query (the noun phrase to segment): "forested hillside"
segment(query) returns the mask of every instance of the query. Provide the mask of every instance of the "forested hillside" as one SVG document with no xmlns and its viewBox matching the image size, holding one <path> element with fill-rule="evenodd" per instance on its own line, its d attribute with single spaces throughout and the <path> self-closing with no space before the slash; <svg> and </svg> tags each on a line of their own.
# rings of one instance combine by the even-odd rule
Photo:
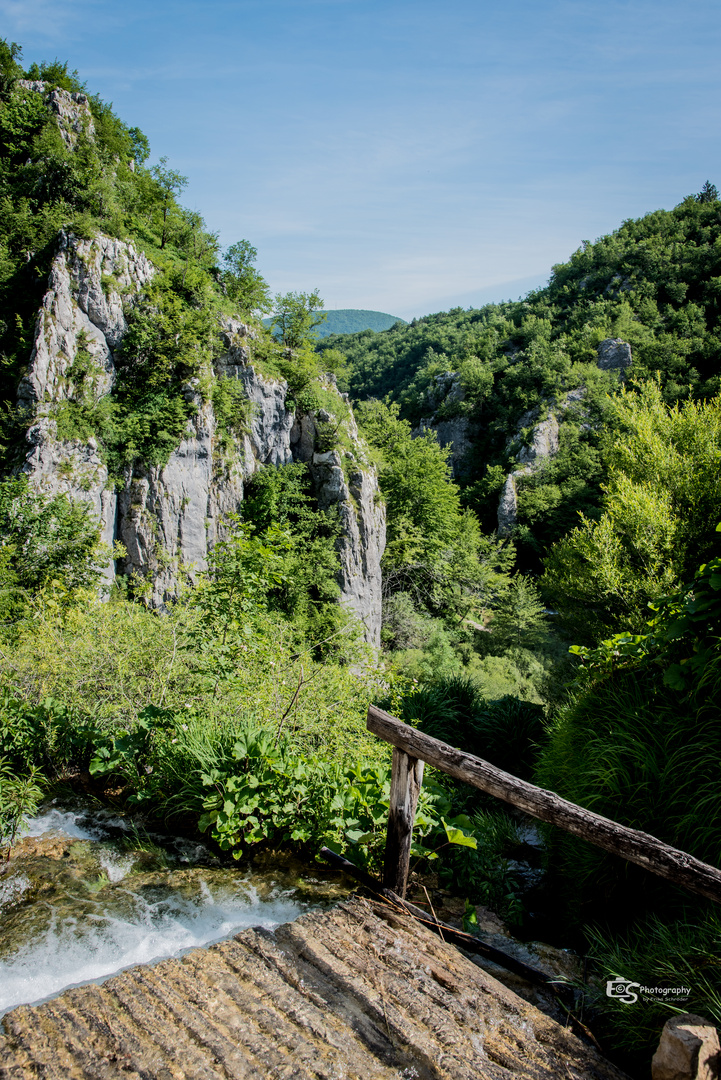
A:
<svg viewBox="0 0 721 1080">
<path fill-rule="evenodd" d="M 405 321 L 395 316 L 373 310 L 357 309 L 331 309 L 324 312 L 326 318 L 317 328 L 318 338 L 326 338 L 332 335 L 344 335 L 366 330 L 378 332 L 388 329 L 397 323 L 405 326 Z M 263 324 L 269 327 L 272 323 L 272 319 L 266 319 Z"/>
<path fill-rule="evenodd" d="M 657 381 L 666 403 L 707 399 L 719 392 L 721 342 L 721 218 L 715 188 L 708 184 L 699 195 L 688 197 L 672 211 L 658 211 L 624 225 L 612 235 L 581 246 L 566 263 L 554 267 L 549 285 L 521 301 L 432 315 L 378 334 L 361 333 L 333 342 L 348 359 L 350 392 L 354 400 L 387 399 L 400 405 L 400 415 L 416 425 L 422 417 L 463 418 L 474 426 L 473 448 L 460 475 L 466 505 L 474 507 L 487 529 L 495 527 L 499 490 L 511 460 L 509 439 L 527 412 L 582 387 L 589 416 L 562 430 L 560 451 L 544 477 L 529 477 L 519 503 L 520 534 L 525 543 L 541 551 L 575 524 L 577 511 L 597 513 L 599 491 L 605 475 L 599 444 L 607 391 L 615 386 L 612 377 L 596 370 L 597 348 L 603 339 L 620 338 L 630 343 L 633 355 L 632 382 Z M 462 394 L 447 400 L 438 390 L 438 376 L 455 371 Z"/>
<path fill-rule="evenodd" d="M 221 859 L 288 850 L 310 861 L 324 842 L 375 872 L 382 860 L 390 787 L 389 750 L 365 732 L 364 715 L 370 701 L 514 773 L 719 865 L 721 806 L 718 786 L 721 470 L 721 205 L 714 185 L 582 246 L 525 300 L 321 339 L 323 300 L 315 289 L 272 296 L 245 238 L 225 247 L 180 200 L 186 181 L 164 158 L 154 164 L 143 132 L 124 123 L 62 63 L 23 65 L 20 48 L 0 41 L 0 724 L 0 841 L 9 858 L 23 815 L 66 783 L 147 823 L 204 835 Z M 589 955 L 588 1017 L 629 1068 L 644 1069 L 667 1014 L 663 1004 L 641 1003 L 633 1013 L 594 990 L 618 971 L 660 981 L 684 977 L 694 989 L 688 1007 L 721 1022 L 720 923 L 713 910 L 577 841 L 528 831 L 528 823 L 429 770 L 423 785 L 412 852 L 419 883 L 465 901 L 469 929 L 482 902 L 528 938 L 542 932 Z"/>
</svg>

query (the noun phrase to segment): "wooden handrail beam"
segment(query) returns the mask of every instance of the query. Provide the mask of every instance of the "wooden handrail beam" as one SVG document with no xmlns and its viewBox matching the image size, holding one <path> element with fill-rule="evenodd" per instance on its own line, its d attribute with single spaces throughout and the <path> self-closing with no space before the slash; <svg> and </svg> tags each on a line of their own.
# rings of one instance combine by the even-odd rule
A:
<svg viewBox="0 0 721 1080">
<path fill-rule="evenodd" d="M 623 826 L 568 801 L 554 793 L 535 786 L 497 768 L 490 763 L 433 738 L 372 705 L 368 708 L 367 729 L 411 757 L 423 761 L 516 807 L 531 816 L 559 827 L 700 896 L 721 903 L 721 870 L 705 863 L 686 853 L 665 844 L 649 834 Z"/>
</svg>

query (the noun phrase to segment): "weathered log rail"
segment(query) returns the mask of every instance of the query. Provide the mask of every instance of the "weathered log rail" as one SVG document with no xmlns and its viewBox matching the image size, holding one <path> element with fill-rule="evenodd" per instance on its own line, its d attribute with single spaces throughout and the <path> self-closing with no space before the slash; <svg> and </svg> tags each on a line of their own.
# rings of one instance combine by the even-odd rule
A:
<svg viewBox="0 0 721 1080">
<path fill-rule="evenodd" d="M 721 903 L 721 871 L 684 852 L 665 844 L 649 834 L 623 826 L 505 772 L 485 761 L 429 736 L 374 706 L 368 708 L 367 730 L 394 746 L 388 828 L 385 857 L 384 886 L 405 898 L 407 882 L 413 821 L 421 786 L 424 762 L 514 806 L 539 820 L 555 825 L 706 899 Z"/>
</svg>

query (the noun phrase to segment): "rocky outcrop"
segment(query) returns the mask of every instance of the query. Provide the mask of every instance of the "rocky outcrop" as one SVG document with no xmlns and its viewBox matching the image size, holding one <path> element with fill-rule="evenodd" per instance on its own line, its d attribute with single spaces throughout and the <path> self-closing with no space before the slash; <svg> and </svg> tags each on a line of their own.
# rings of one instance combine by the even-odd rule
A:
<svg viewBox="0 0 721 1080">
<path fill-rule="evenodd" d="M 127 468 L 120 486 L 111 482 L 96 441 L 59 439 L 56 416 L 63 403 L 91 395 L 96 401 L 111 391 L 115 377 L 115 354 L 127 329 L 126 309 L 154 274 L 152 264 L 129 244 L 102 236 L 83 241 L 63 232 L 38 320 L 29 368 L 19 387 L 19 403 L 33 414 L 24 466 L 34 485 L 50 495 L 60 492 L 89 504 L 109 547 L 118 539 L 126 550 L 115 566 L 109 561 L 106 577 L 109 584 L 117 571 L 132 578 L 150 605 L 159 609 L 178 594 L 181 583 L 206 567 L 209 552 L 222 534 L 224 520 L 241 506 L 245 480 L 262 467 L 285 465 L 295 460 L 308 463 L 320 509 L 337 508 L 341 521 L 339 586 L 342 600 L 360 617 L 369 643 L 379 646 L 381 601 L 380 562 L 385 542 L 385 519 L 375 472 L 367 460 L 351 414 L 342 424 L 346 448 L 319 454 L 318 433 L 331 414 L 299 416 L 287 404 L 287 383 L 260 375 L 249 361 L 253 331 L 237 320 L 225 319 L 219 331 L 225 350 L 215 363 L 216 376 L 239 381 L 250 406 L 246 433 L 236 439 L 231 453 L 221 453 L 213 406 L 203 398 L 198 378 L 184 386 L 185 399 L 194 407 L 183 438 L 164 466 L 150 466 L 138 461 Z M 339 411 L 351 412 L 338 395 Z M 331 384 L 325 390 L 337 395 Z"/>
<path fill-rule="evenodd" d="M 602 370 L 611 370 L 623 372 L 632 365 L 632 354 L 630 344 L 618 338 L 609 338 L 600 342 L 597 351 L 598 355 L 597 366 Z"/>
<path fill-rule="evenodd" d="M 543 411 L 537 409 L 528 412 L 521 417 L 518 424 L 519 434 L 533 424 L 529 440 L 524 444 L 516 455 L 520 467 L 508 475 L 504 484 L 500 499 L 498 513 L 498 535 L 507 537 L 515 526 L 517 518 L 517 480 L 535 471 L 543 461 L 557 452 L 559 447 L 559 432 L 558 409 L 555 405 Z M 569 407 L 571 395 L 569 393 L 561 406 L 561 410 Z"/>
<path fill-rule="evenodd" d="M 499 536 L 509 536 L 517 522 L 517 481 L 521 478 L 535 472 L 545 460 L 557 453 L 559 448 L 559 418 L 570 408 L 580 405 L 586 393 L 584 386 L 570 391 L 558 400 L 526 413 L 519 420 L 516 434 L 509 439 L 509 447 L 518 439 L 522 432 L 532 426 L 530 437 L 515 456 L 520 467 L 508 474 L 502 488 L 497 515 Z M 598 347 L 597 367 L 601 370 L 618 372 L 621 379 L 632 363 L 631 346 L 619 338 L 610 338 L 602 341 Z"/>
<path fill-rule="evenodd" d="M 77 144 L 78 136 L 84 133 L 91 139 L 96 134 L 88 96 L 81 92 L 70 92 L 60 88 L 51 88 L 44 81 L 19 80 L 16 85 L 21 92 L 26 91 L 42 95 L 47 106 L 55 114 L 61 135 L 67 147 L 72 150 Z"/>
<path fill-rule="evenodd" d="M 83 240 L 63 231 L 59 235 L 59 250 L 52 264 L 47 288 L 36 323 L 34 342 L 28 370 L 19 387 L 19 400 L 28 406 L 40 406 L 73 398 L 78 391 L 80 374 L 76 362 L 80 353 L 90 355 L 90 369 L 83 377 L 84 392 L 91 383 L 97 399 L 111 389 L 115 374 L 114 353 L 127 329 L 123 303 L 139 291 L 153 276 L 154 270 L 147 258 L 130 244 L 100 235 L 92 240 Z"/>
<path fill-rule="evenodd" d="M 63 493 L 90 506 L 101 527 L 102 540 L 111 548 L 116 535 L 117 498 L 95 440 L 59 440 L 53 414 L 57 407 L 81 393 L 99 399 L 110 391 L 115 377 L 114 352 L 127 328 L 122 297 L 132 298 L 155 273 L 149 261 L 130 244 L 102 236 L 86 241 L 61 231 L 58 252 L 53 261 L 43 302 L 36 322 L 34 342 L 27 372 L 19 384 L 18 395 L 20 405 L 36 418 L 26 434 L 28 446 L 24 467 L 36 487 L 50 495 Z M 105 576 L 109 584 L 114 577 L 114 567 L 109 561 Z"/>
<path fill-rule="evenodd" d="M 318 442 L 318 421 L 327 424 L 336 418 L 322 411 L 317 417 L 303 416 L 297 419 L 291 432 L 291 444 L 295 460 L 308 462 L 319 507 L 323 511 L 336 507 L 340 515 L 341 535 L 339 540 L 341 601 L 349 606 L 360 618 L 365 628 L 366 640 L 376 647 L 380 646 L 381 618 L 381 561 L 385 546 L 385 508 L 380 499 L 376 473 L 367 462 L 352 413 L 345 422 L 345 433 L 351 447 L 320 451 L 316 449 Z"/>
<path fill-rule="evenodd" d="M 116 535 L 117 496 L 109 478 L 107 467 L 100 457 L 96 439 L 64 441 L 57 438 L 55 420 L 42 415 L 28 431 L 26 437 L 30 447 L 25 460 L 24 469 L 36 488 L 50 495 L 62 493 L 77 501 L 88 504 L 100 527 L 100 536 L 108 549 L 112 549 Z M 110 556 L 103 575 L 106 588 L 112 584 L 116 571 Z"/>
<path fill-rule="evenodd" d="M 447 371 L 435 376 L 434 384 L 427 394 L 428 403 L 433 410 L 433 414 L 420 420 L 418 426 L 412 432 L 413 437 L 418 437 L 429 431 L 434 432 L 440 445 L 450 450 L 449 459 L 453 476 L 457 478 L 464 472 L 467 456 L 472 446 L 472 435 L 471 424 L 465 415 L 452 415 L 458 405 L 465 400 L 465 393 L 456 372 Z"/>
<path fill-rule="evenodd" d="M 149 966 L 130 968 L 99 986 L 91 984 L 69 990 L 42 1005 L 17 1007 L 5 1016 L 0 1041 L 1 1080 L 150 1077 L 180 1080 L 268 1080 L 273 1077 L 289 1080 L 398 1080 L 403 1077 L 425 1080 L 559 1080 L 626 1080 L 621 1072 L 563 1026 L 533 1007 L 419 924 L 383 905 L 354 899 L 325 912 L 315 912 L 271 931 L 256 927 L 218 944 Z"/>
</svg>

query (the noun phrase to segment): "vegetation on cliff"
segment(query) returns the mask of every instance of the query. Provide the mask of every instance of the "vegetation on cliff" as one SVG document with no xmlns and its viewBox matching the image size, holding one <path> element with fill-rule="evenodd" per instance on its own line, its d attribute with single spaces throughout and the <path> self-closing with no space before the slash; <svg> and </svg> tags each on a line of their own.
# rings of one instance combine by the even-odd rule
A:
<svg viewBox="0 0 721 1080">
<path fill-rule="evenodd" d="M 380 865 L 389 793 L 389 751 L 365 734 L 364 713 L 371 699 L 435 735 L 718 865 L 718 701 L 721 484 L 721 203 L 713 186 L 582 247 L 525 301 L 432 315 L 408 325 L 316 340 L 323 304 L 316 291 L 271 297 L 247 240 L 221 251 L 216 236 L 178 202 L 186 180 L 163 160 L 149 167 L 149 144 L 60 63 L 21 68 L 18 47 L 0 42 L 0 398 L 3 404 L 0 530 L 0 838 L 13 842 L 19 814 L 42 795 L 41 781 L 67 778 L 188 829 L 199 827 L 235 856 L 282 845 L 311 855 L 325 841 L 372 868 Z M 356 458 L 348 440 L 350 406 L 332 385 L 347 386 L 387 510 L 381 657 L 363 648 L 355 621 L 337 603 L 339 516 L 318 508 L 307 467 L 297 464 L 258 470 L 203 572 L 184 584 L 161 617 L 146 608 L 141 589 L 120 580 L 103 603 L 96 594 L 104 557 L 90 510 L 64 496 L 43 496 L 15 474 L 35 412 L 16 392 L 28 363 L 37 314 L 61 232 L 83 239 L 106 235 L 130 241 L 150 258 L 156 273 L 124 307 L 127 322 L 111 393 L 95 394 L 86 341 L 79 341 L 69 396 L 44 406 L 61 439 L 93 440 L 116 482 L 134 463 L 166 464 L 202 401 L 213 403 L 221 465 L 231 460 L 252 417 L 237 384 L 213 368 L 235 315 L 251 326 L 241 339 L 257 370 L 288 383 L 288 405 L 317 417 L 317 451 L 337 450 L 348 481 Z M 694 987 L 690 1006 L 720 1021 L 716 920 L 708 911 L 578 841 L 546 837 L 553 904 L 590 949 L 600 975 L 668 975 L 670 955 Z M 519 821 L 443 777 L 428 776 L 412 848 L 416 865 L 474 901 L 485 901 L 517 925 L 530 917 L 516 857 L 525 845 Z M 612 1046 L 657 1038 L 664 1007 L 639 1005 L 634 1021 L 600 998 Z M 526 470 L 539 420 L 554 412 L 559 446 Z M 622 371 L 599 364 L 599 345 L 610 338 L 631 344 L 632 366 Z M 516 526 L 498 534 L 499 493 L 516 472 Z M 452 459 L 431 428 L 445 421 L 463 432 L 466 450 Z M 57 101 L 74 106 L 70 125 L 53 108 Z M 271 310 L 274 333 L 260 321 Z"/>
</svg>

